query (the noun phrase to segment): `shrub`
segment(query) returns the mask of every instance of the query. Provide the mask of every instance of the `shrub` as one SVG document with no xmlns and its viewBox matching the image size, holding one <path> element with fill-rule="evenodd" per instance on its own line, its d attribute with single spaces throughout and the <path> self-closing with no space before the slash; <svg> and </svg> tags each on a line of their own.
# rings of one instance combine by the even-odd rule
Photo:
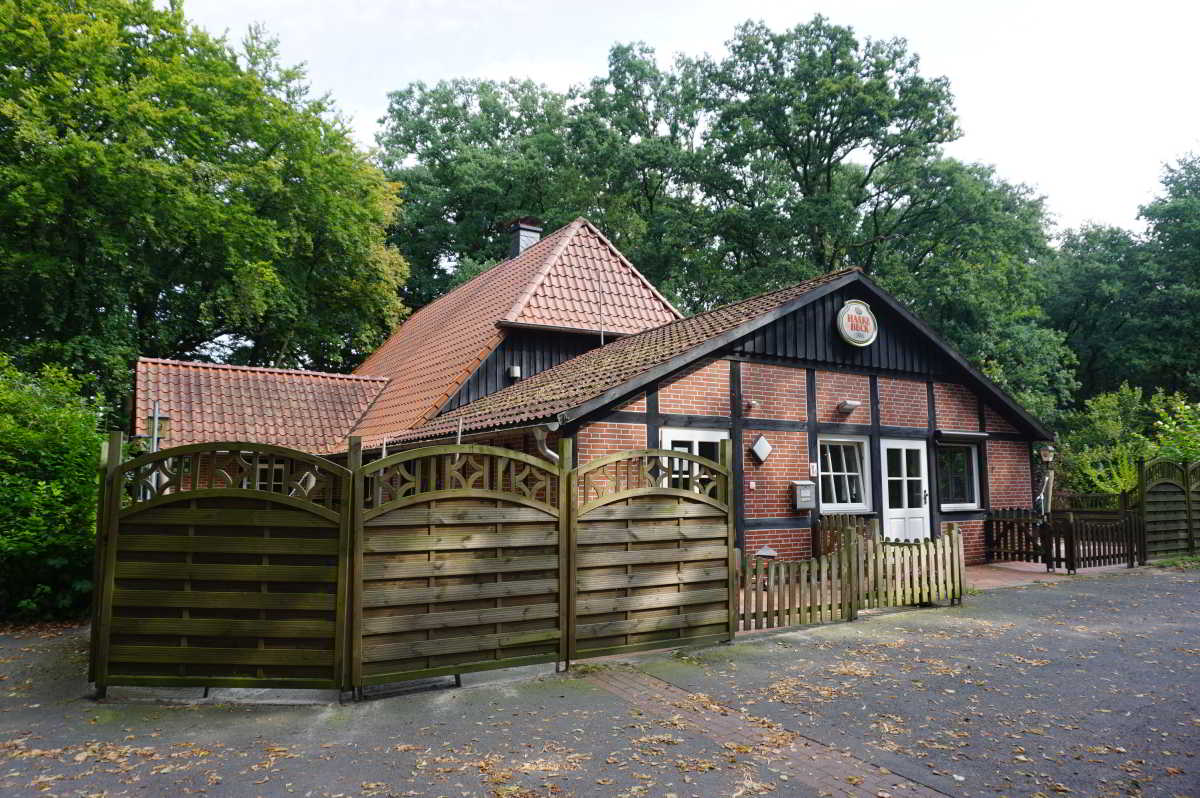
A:
<svg viewBox="0 0 1200 798">
<path fill-rule="evenodd" d="M 80 382 L 59 368 L 47 367 L 34 376 L 17 370 L 8 358 L 0 355 L 0 617 L 58 617 L 76 614 L 86 608 L 91 590 L 98 457 L 101 437 L 97 430 L 98 409 L 93 402 L 80 398 Z"/>
</svg>

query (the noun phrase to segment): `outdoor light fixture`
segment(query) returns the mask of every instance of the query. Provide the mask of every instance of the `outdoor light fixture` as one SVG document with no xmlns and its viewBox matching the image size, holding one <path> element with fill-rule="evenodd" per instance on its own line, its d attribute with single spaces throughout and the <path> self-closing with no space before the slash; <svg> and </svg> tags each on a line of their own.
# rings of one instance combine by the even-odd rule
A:
<svg viewBox="0 0 1200 798">
<path fill-rule="evenodd" d="M 1052 445 L 1048 444 L 1039 449 L 1039 455 L 1042 461 L 1048 466 L 1053 462 L 1056 453 L 1056 449 Z"/>
<path fill-rule="evenodd" d="M 759 406 L 758 400 L 754 399 L 750 399 L 745 402 L 745 406 L 746 410 L 751 411 L 755 409 Z"/>
<path fill-rule="evenodd" d="M 841 414 L 846 415 L 850 414 L 862 406 L 862 402 L 858 400 L 841 400 L 837 406 L 837 411 Z"/>
<path fill-rule="evenodd" d="M 752 452 L 760 463 L 765 462 L 772 451 L 773 447 L 765 437 L 760 434 L 753 443 L 751 447 Z"/>
<path fill-rule="evenodd" d="M 769 559 L 773 559 L 778 557 L 778 553 L 768 545 L 764 544 L 760 549 L 756 551 L 755 556 L 760 558 Z"/>
</svg>

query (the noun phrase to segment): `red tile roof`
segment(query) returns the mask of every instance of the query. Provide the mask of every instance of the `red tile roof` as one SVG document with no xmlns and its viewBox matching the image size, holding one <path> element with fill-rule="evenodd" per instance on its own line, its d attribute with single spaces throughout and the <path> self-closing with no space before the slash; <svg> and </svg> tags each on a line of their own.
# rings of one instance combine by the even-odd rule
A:
<svg viewBox="0 0 1200 798">
<path fill-rule="evenodd" d="M 480 430 L 551 418 L 559 413 L 576 408 L 634 379 L 653 368 L 688 352 L 821 286 L 860 271 L 852 268 L 826 274 L 787 288 L 767 293 L 617 340 L 603 347 L 586 352 L 559 365 L 434 419 L 416 429 L 388 438 L 400 440 L 430 439 L 456 432 L 460 421 L 464 430 Z"/>
<path fill-rule="evenodd" d="M 354 433 L 363 436 L 365 446 L 373 446 L 429 421 L 503 338 L 498 322 L 626 333 L 634 333 L 679 319 L 680 315 L 592 224 L 579 218 L 530 247 L 516 257 L 499 264 L 414 313 L 390 338 L 357 368 L 355 373 L 391 377 L 391 382 L 355 427 Z"/>
<path fill-rule="evenodd" d="M 216 441 L 252 441 L 286 446 L 314 453 L 341 451 L 354 424 L 387 384 L 386 378 L 294 370 L 238 366 L 146 358 L 137 361 L 134 406 L 134 434 L 150 434 L 148 419 L 157 399 L 160 413 L 169 418 L 167 446 Z"/>
</svg>

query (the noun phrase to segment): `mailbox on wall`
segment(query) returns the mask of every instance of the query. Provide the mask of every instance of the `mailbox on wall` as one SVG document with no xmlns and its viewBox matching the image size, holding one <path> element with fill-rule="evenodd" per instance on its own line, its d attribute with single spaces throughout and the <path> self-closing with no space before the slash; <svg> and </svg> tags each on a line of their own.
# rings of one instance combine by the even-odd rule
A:
<svg viewBox="0 0 1200 798">
<path fill-rule="evenodd" d="M 816 487 L 815 482 L 808 480 L 798 480 L 792 482 L 794 498 L 794 506 L 796 510 L 816 509 Z"/>
</svg>

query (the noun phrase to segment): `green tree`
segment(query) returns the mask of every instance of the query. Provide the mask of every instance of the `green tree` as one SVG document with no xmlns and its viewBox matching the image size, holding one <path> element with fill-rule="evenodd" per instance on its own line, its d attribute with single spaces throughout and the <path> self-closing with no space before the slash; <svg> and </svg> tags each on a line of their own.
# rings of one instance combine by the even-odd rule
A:
<svg viewBox="0 0 1200 798">
<path fill-rule="evenodd" d="M 90 593 L 98 461 L 101 437 L 97 432 L 100 410 L 93 402 L 80 398 L 80 383 L 61 368 L 46 366 L 36 376 L 18 371 L 5 356 L 0 355 L 0 618 L 15 615 L 65 615 L 85 609 Z"/>
<path fill-rule="evenodd" d="M 396 205 L 395 189 L 353 144 L 347 128 L 326 97 L 310 97 L 302 69 L 280 66 L 273 42 L 255 29 L 240 50 L 189 25 L 178 3 L 160 9 L 150 0 L 86 0 L 74 3 L 0 0 L 0 58 L 8 67 L 0 87 L 0 278 L 7 289 L 0 298 L 0 342 L 22 365 L 61 362 L 77 374 L 96 374 L 110 407 L 128 390 L 130 361 L 139 354 L 332 369 L 350 364 L 387 334 L 403 310 L 396 293 L 406 276 L 405 262 L 383 242 Z"/>
<path fill-rule="evenodd" d="M 400 184 L 404 208 L 391 233 L 391 240 L 411 265 L 412 275 L 403 290 L 403 299 L 416 308 L 440 296 L 452 286 L 454 266 L 464 259 L 480 262 L 506 259 L 509 249 L 508 222 L 531 215 L 555 229 L 587 210 L 581 199 L 591 193 L 581 188 L 582 177 L 570 166 L 567 144 L 567 112 L 565 96 L 528 81 L 497 82 L 465 79 L 441 82 L 432 86 L 419 82 L 389 94 L 389 108 L 379 138 L 381 161 L 389 176 Z"/>
<path fill-rule="evenodd" d="M 1200 319 L 1200 155 L 1190 154 L 1165 167 L 1162 182 L 1163 194 L 1141 209 L 1141 216 L 1148 224 L 1148 255 L 1158 266 L 1156 288 L 1146 298 L 1147 333 L 1138 340 L 1138 358 L 1147 364 L 1143 380 L 1173 390 L 1181 390 L 1200 397 L 1200 352 L 1194 344 L 1197 319 Z"/>
</svg>

